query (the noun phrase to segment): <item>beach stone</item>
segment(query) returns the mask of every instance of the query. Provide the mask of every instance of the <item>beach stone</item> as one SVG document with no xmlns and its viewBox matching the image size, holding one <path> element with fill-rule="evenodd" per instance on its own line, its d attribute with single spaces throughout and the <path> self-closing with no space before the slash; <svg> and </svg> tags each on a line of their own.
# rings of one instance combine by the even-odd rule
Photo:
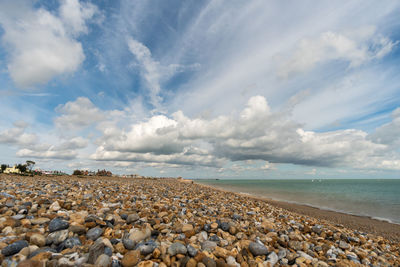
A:
<svg viewBox="0 0 400 267">
<path fill-rule="evenodd" d="M 184 232 L 192 231 L 193 229 L 193 225 L 189 224 L 184 224 L 182 227 L 181 231 Z"/>
<path fill-rule="evenodd" d="M 153 251 L 157 248 L 157 244 L 152 240 L 145 242 L 138 243 L 134 250 L 139 250 L 141 254 L 146 256 L 147 255 L 153 253 Z"/>
<path fill-rule="evenodd" d="M 42 234 L 37 233 L 33 234 L 30 238 L 30 242 L 33 244 L 38 245 L 36 246 L 42 247 L 46 245 L 46 239 Z"/>
<path fill-rule="evenodd" d="M 269 254 L 268 255 L 267 260 L 263 263 L 266 264 L 270 264 L 270 266 L 274 266 L 279 260 L 279 258 L 277 254 L 274 251 Z"/>
<path fill-rule="evenodd" d="M 49 208 L 51 211 L 58 211 L 62 208 L 61 207 L 58 201 L 56 201 L 52 203 Z"/>
<path fill-rule="evenodd" d="M 105 254 L 101 254 L 97 259 L 95 263 L 95 266 L 102 267 L 107 267 L 111 265 L 111 260 L 110 256 L 109 256 Z"/>
<path fill-rule="evenodd" d="M 17 267 L 43 267 L 43 263 L 39 261 L 33 260 L 27 259 L 29 260 L 24 260 L 18 263 Z"/>
<path fill-rule="evenodd" d="M 117 259 L 112 259 L 111 267 L 121 267 L 122 266 L 120 261 Z"/>
<path fill-rule="evenodd" d="M 58 217 L 50 221 L 48 229 L 50 233 L 61 230 L 68 229 L 69 225 L 70 224 L 66 221 Z"/>
<path fill-rule="evenodd" d="M 211 241 L 207 241 L 209 240 L 205 241 L 202 243 L 201 244 L 201 249 L 204 250 L 210 251 L 214 250 L 217 245 L 215 242 Z"/>
<path fill-rule="evenodd" d="M 127 223 L 133 223 L 139 220 L 140 218 L 138 214 L 136 213 L 135 213 L 128 215 L 128 216 L 126 220 Z"/>
<path fill-rule="evenodd" d="M 18 214 L 11 217 L 11 218 L 15 220 L 20 220 L 26 217 L 25 216 L 24 214 Z"/>
<path fill-rule="evenodd" d="M 202 259 L 202 263 L 207 267 L 216 267 L 217 265 L 214 259 L 213 259 L 209 257 L 205 257 Z"/>
<path fill-rule="evenodd" d="M 313 225 L 315 226 L 311 226 L 313 227 L 311 228 L 313 232 L 318 234 L 319 235 L 321 234 L 322 230 L 322 226 L 320 225 Z"/>
<path fill-rule="evenodd" d="M 193 258 L 190 258 L 186 264 L 186 267 L 196 267 L 197 265 L 196 259 L 195 261 Z"/>
<path fill-rule="evenodd" d="M 80 239 L 76 237 L 72 237 L 67 239 L 64 241 L 64 246 L 67 248 L 72 248 L 76 246 L 80 246 L 82 245 Z"/>
<path fill-rule="evenodd" d="M 203 231 L 201 231 L 198 235 L 198 240 L 199 242 L 203 242 L 207 240 L 208 240 L 208 236 L 207 232 Z"/>
<path fill-rule="evenodd" d="M 172 256 L 176 255 L 177 254 L 185 254 L 187 253 L 187 249 L 186 246 L 181 243 L 177 242 L 174 242 L 168 249 L 168 253 Z"/>
<path fill-rule="evenodd" d="M 80 225 L 70 225 L 68 229 L 72 232 L 76 234 L 81 235 L 86 233 L 86 228 L 84 226 Z"/>
<path fill-rule="evenodd" d="M 123 267 L 133 267 L 139 262 L 140 258 L 140 252 L 138 251 L 128 251 L 123 257 L 121 263 Z"/>
<path fill-rule="evenodd" d="M 42 253 L 51 252 L 49 253 L 54 253 L 58 252 L 54 249 L 49 247 L 44 247 L 42 248 L 41 248 L 31 252 L 28 257 L 28 259 L 31 259 Z"/>
<path fill-rule="evenodd" d="M 88 263 L 94 264 L 99 256 L 103 254 L 104 254 L 105 248 L 105 244 L 101 241 L 103 240 L 99 240 L 95 242 L 94 243 L 90 248 L 89 251 L 88 259 Z"/>
<path fill-rule="evenodd" d="M 193 246 L 189 244 L 188 246 L 187 244 L 187 253 L 188 253 L 190 257 L 195 257 L 198 252 L 197 249 L 193 247 Z"/>
<path fill-rule="evenodd" d="M 46 243 L 53 244 L 57 245 L 61 243 L 65 240 L 67 239 L 68 235 L 68 229 L 64 229 L 66 230 L 62 230 L 50 233 L 47 237 L 46 242 Z"/>
<path fill-rule="evenodd" d="M 24 247 L 28 247 L 29 245 L 27 241 L 23 240 L 19 240 L 3 248 L 2 251 L 1 251 L 4 256 L 10 256 L 15 254 L 21 251 Z"/>
<path fill-rule="evenodd" d="M 268 253 L 268 249 L 263 245 L 257 242 L 251 242 L 249 245 L 249 249 L 251 253 L 255 256 L 267 255 Z"/>
<path fill-rule="evenodd" d="M 91 228 L 86 234 L 87 239 L 94 240 L 95 240 L 100 237 L 103 233 L 103 230 L 101 228 L 97 227 L 93 228 Z"/>
<path fill-rule="evenodd" d="M 134 250 L 136 246 L 136 242 L 129 238 L 123 238 L 122 240 L 123 246 L 126 248 L 124 249 L 130 250 Z"/>
<path fill-rule="evenodd" d="M 341 240 L 339 243 L 339 248 L 344 249 L 345 250 L 350 248 L 350 245 L 347 243 Z"/>
<path fill-rule="evenodd" d="M 221 222 L 220 227 L 223 231 L 229 231 L 230 225 L 228 222 Z"/>
<path fill-rule="evenodd" d="M 151 236 L 151 230 L 147 228 L 146 229 L 140 230 L 136 230 L 131 233 L 130 232 L 129 238 L 137 243 L 142 241 Z"/>
<path fill-rule="evenodd" d="M 50 220 L 51 219 L 42 217 L 40 218 L 34 218 L 30 220 L 31 224 L 35 225 L 39 225 L 44 224 L 50 222 Z"/>
</svg>

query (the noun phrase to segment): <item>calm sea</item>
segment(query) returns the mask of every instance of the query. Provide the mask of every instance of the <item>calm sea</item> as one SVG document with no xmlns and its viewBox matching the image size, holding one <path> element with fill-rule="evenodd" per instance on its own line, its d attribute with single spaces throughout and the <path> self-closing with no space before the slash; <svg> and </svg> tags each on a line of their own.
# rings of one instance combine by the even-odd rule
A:
<svg viewBox="0 0 400 267">
<path fill-rule="evenodd" d="M 357 179 L 325 179 L 323 180 L 196 180 L 196 182 L 210 185 L 237 192 L 247 193 L 272 199 L 302 204 L 329 210 L 333 210 L 355 215 L 366 216 L 395 223 L 400 224 L 400 180 L 388 179 L 367 179 L 363 180 Z"/>
</svg>

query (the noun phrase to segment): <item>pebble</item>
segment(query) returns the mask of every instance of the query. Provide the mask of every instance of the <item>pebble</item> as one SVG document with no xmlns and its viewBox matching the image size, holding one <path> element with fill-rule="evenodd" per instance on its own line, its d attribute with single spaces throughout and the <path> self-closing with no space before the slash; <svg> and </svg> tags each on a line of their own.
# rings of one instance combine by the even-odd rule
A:
<svg viewBox="0 0 400 267">
<path fill-rule="evenodd" d="M 249 245 L 249 249 L 251 253 L 255 256 L 267 255 L 268 253 L 268 249 L 263 245 L 257 242 L 251 242 Z"/>
<path fill-rule="evenodd" d="M 53 244 L 57 245 L 63 242 L 63 241 L 67 239 L 68 235 L 68 230 L 66 229 L 64 230 L 62 230 L 51 233 L 47 236 L 46 243 Z"/>
<path fill-rule="evenodd" d="M 129 238 L 123 238 L 122 240 L 123 246 L 126 248 L 124 249 L 131 250 L 135 249 L 136 245 L 136 242 Z"/>
<path fill-rule="evenodd" d="M 140 252 L 138 251 L 129 251 L 124 255 L 122 260 L 121 263 L 123 267 L 133 267 L 139 262 L 140 258 Z"/>
<path fill-rule="evenodd" d="M 305 266 L 400 266 L 399 255 L 400 245 L 372 234 L 347 229 L 343 226 L 299 215 L 273 206 L 263 201 L 232 193 L 228 194 L 211 188 L 174 179 L 134 179 L 109 177 L 105 179 L 97 177 L 86 178 L 76 177 L 14 177 L 1 176 L 0 186 L 8 192 L 13 192 L 12 197 L 0 193 L 0 245 L 2 266 L 89 266 L 190 267 L 224 267 Z M 17 239 L 24 243 L 23 249 L 7 252 Z"/>
<path fill-rule="evenodd" d="M 15 254 L 21 251 L 24 247 L 28 247 L 29 245 L 30 244 L 26 241 L 24 240 L 20 240 L 15 242 L 3 248 L 1 251 L 4 256 L 10 256 Z"/>
<path fill-rule="evenodd" d="M 97 227 L 90 229 L 87 233 L 86 235 L 87 239 L 94 240 L 95 240 L 100 237 L 103 233 L 103 230 L 101 228 Z"/>
<path fill-rule="evenodd" d="M 136 213 L 128 215 L 127 220 L 126 218 L 127 223 L 133 223 L 139 220 L 140 218 L 138 214 Z"/>
<path fill-rule="evenodd" d="M 107 267 L 111 265 L 111 259 L 108 255 L 104 254 L 103 254 L 99 256 L 96 261 L 94 265 L 100 267 Z"/>
<path fill-rule="evenodd" d="M 179 254 L 185 254 L 187 253 L 187 249 L 186 246 L 181 243 L 177 242 L 175 243 L 173 243 L 168 249 L 168 253 L 172 256 Z"/>
<path fill-rule="evenodd" d="M 36 233 L 34 234 L 30 237 L 30 241 L 31 243 L 40 247 L 42 247 L 46 245 L 46 238 L 41 234 Z"/>
<path fill-rule="evenodd" d="M 69 225 L 69 223 L 61 218 L 54 218 L 54 219 L 50 221 L 48 229 L 50 233 L 61 230 L 68 229 Z"/>
<path fill-rule="evenodd" d="M 211 241 L 204 241 L 201 245 L 201 249 L 204 250 L 211 251 L 218 245 L 215 242 Z"/>
</svg>

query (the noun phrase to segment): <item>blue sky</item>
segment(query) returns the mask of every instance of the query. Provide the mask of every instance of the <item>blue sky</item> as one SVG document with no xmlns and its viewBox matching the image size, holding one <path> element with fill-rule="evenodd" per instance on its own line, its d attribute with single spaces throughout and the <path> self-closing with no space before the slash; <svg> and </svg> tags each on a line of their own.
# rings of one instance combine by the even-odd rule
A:
<svg viewBox="0 0 400 267">
<path fill-rule="evenodd" d="M 397 178 L 400 167 L 400 76 L 399 72 L 400 40 L 399 4 L 395 1 L 296 1 L 93 1 L 63 0 L 47 1 L 0 0 L 0 161 L 9 164 L 35 159 L 39 168 L 64 170 L 105 168 L 117 173 L 137 173 L 145 175 L 164 176 L 239 178 Z"/>
</svg>

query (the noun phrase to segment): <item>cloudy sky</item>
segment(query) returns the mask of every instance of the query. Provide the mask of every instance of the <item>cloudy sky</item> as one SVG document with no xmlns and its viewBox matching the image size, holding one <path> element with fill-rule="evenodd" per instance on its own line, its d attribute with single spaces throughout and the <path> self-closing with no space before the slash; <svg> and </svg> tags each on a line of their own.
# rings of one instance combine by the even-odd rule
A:
<svg viewBox="0 0 400 267">
<path fill-rule="evenodd" d="M 34 160 L 41 169 L 59 169 L 70 172 L 75 169 L 109 169 L 116 173 L 135 173 L 158 176 L 180 176 L 194 178 L 399 178 L 400 162 L 400 24 L 400 3 L 396 1 L 306 1 L 157 0 L 102 0 L 92 1 L 66 0 L 34 1 L 26 0 L 0 0 L 0 162 L 11 164 Z"/>
</svg>

